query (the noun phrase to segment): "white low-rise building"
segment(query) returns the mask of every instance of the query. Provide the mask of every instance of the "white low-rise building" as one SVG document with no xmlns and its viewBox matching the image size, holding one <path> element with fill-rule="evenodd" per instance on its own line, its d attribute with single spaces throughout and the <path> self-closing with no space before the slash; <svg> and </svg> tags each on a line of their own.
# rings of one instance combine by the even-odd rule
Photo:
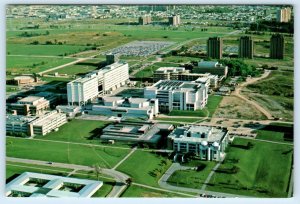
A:
<svg viewBox="0 0 300 204">
<path fill-rule="evenodd" d="M 228 131 L 226 128 L 207 126 L 198 126 L 193 125 L 187 126 L 177 127 L 168 137 L 170 143 L 174 151 L 182 153 L 193 153 L 203 160 L 214 160 L 218 161 L 222 160 L 225 156 L 225 148 L 227 147 L 229 140 Z"/>
<path fill-rule="evenodd" d="M 161 80 L 153 85 L 144 89 L 144 97 L 150 99 L 158 99 L 159 107 L 159 112 L 170 112 L 173 110 L 190 110 L 194 111 L 195 110 L 204 108 L 207 103 L 208 95 L 208 85 L 206 84 L 191 82 L 180 81 L 174 80 Z"/>
<path fill-rule="evenodd" d="M 93 104 L 90 111 L 88 111 L 90 115 L 91 114 L 98 114 L 111 116 L 124 117 L 137 117 L 142 118 L 151 119 L 158 114 L 158 99 L 133 98 L 115 97 L 103 97 L 99 100 L 99 104 Z"/>
</svg>

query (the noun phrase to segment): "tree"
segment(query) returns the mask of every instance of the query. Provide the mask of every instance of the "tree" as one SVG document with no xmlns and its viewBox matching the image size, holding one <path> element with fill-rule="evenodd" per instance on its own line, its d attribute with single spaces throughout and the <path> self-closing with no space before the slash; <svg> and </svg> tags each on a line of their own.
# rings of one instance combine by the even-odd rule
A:
<svg viewBox="0 0 300 204">
<path fill-rule="evenodd" d="M 132 182 L 132 178 L 130 177 L 126 179 L 125 182 L 128 187 Z"/>
<path fill-rule="evenodd" d="M 94 165 L 94 171 L 98 181 L 99 177 L 99 176 L 102 172 L 102 170 L 100 166 L 98 165 Z"/>
</svg>

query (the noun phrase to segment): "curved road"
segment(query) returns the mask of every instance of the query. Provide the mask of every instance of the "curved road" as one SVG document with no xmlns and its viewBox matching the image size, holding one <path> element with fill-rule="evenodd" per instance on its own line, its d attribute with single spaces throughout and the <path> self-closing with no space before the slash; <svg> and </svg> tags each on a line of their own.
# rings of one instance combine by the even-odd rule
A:
<svg viewBox="0 0 300 204">
<path fill-rule="evenodd" d="M 262 113 L 270 120 L 274 119 L 271 113 L 269 112 L 257 103 L 254 101 L 250 100 L 244 96 L 240 94 L 240 91 L 245 87 L 248 85 L 255 83 L 260 80 L 265 78 L 268 77 L 271 71 L 270 70 L 266 70 L 263 75 L 257 78 L 252 78 L 238 86 L 235 91 L 234 91 L 232 95 L 234 95 L 247 102 L 247 103 L 252 105 L 258 110 Z"/>
</svg>

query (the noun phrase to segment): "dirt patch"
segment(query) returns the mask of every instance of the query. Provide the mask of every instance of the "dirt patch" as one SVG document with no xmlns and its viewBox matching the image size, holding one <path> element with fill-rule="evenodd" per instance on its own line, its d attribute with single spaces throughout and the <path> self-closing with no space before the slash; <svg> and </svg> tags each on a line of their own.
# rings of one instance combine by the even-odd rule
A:
<svg viewBox="0 0 300 204">
<path fill-rule="evenodd" d="M 254 107 L 243 100 L 235 96 L 224 96 L 223 99 L 220 104 L 213 117 L 224 118 L 228 118 L 247 119 L 256 119 L 254 120 L 262 119 L 266 119 L 266 117 Z"/>
</svg>

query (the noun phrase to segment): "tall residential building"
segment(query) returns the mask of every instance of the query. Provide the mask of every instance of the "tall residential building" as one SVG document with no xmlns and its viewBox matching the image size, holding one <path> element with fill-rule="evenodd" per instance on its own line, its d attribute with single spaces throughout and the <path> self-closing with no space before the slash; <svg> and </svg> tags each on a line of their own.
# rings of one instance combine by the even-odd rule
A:
<svg viewBox="0 0 300 204">
<path fill-rule="evenodd" d="M 195 110 L 204 108 L 207 103 L 208 95 L 208 84 L 199 83 L 193 82 L 187 82 L 175 80 L 161 80 L 153 85 L 144 89 L 144 98 L 153 99 L 158 99 L 159 112 L 170 112 L 173 110 L 189 110 L 193 111 Z"/>
<path fill-rule="evenodd" d="M 214 59 L 220 59 L 222 58 L 222 54 L 223 40 L 219 37 L 212 37 L 208 39 L 207 44 L 207 57 Z"/>
<path fill-rule="evenodd" d="M 180 15 L 173 15 L 168 18 L 169 22 L 169 25 L 174 26 L 179 26 L 181 23 L 180 19 Z"/>
<path fill-rule="evenodd" d="M 275 34 L 274 36 L 273 34 L 270 40 L 270 58 L 275 59 L 283 59 L 284 57 L 284 39 L 283 35 L 279 34 Z"/>
<path fill-rule="evenodd" d="M 242 36 L 241 38 L 240 36 L 239 45 L 239 49 L 238 54 L 239 52 L 239 58 L 248 58 L 252 59 L 253 57 L 254 50 L 252 37 L 250 36 Z"/>
<path fill-rule="evenodd" d="M 282 9 L 281 9 L 277 11 L 277 15 L 276 18 L 277 22 L 289 22 L 291 19 L 291 8 L 284 8 Z"/>
<path fill-rule="evenodd" d="M 138 21 L 139 25 L 144 25 L 151 24 L 151 16 L 150 15 L 147 15 L 139 17 Z"/>
</svg>

